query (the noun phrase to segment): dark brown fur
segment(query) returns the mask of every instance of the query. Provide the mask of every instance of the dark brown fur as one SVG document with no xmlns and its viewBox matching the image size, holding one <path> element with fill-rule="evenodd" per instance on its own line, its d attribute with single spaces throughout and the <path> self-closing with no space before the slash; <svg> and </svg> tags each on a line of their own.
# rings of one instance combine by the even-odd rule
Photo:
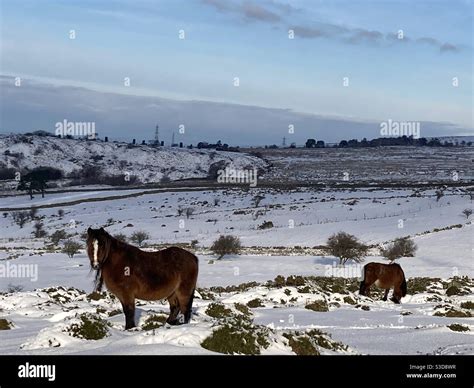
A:
<svg viewBox="0 0 474 388">
<path fill-rule="evenodd" d="M 390 290 L 393 286 L 394 290 L 391 300 L 396 303 L 400 303 L 402 297 L 406 296 L 407 290 L 407 286 L 404 273 L 400 265 L 394 263 L 392 264 L 384 264 L 372 262 L 365 265 L 363 269 L 363 279 L 360 284 L 360 295 L 370 296 L 370 287 L 374 284 L 378 287 L 385 289 L 383 300 L 386 301 Z"/>
<path fill-rule="evenodd" d="M 104 282 L 108 290 L 116 296 L 122 304 L 126 320 L 126 330 L 135 327 L 135 299 L 150 300 L 168 299 L 170 306 L 170 314 L 166 322 L 172 325 L 189 322 L 192 311 L 192 305 L 198 272 L 198 260 L 195 255 L 183 249 L 176 247 L 171 247 L 157 252 L 145 252 L 136 247 L 120 241 L 114 238 L 103 229 L 94 229 L 88 228 L 87 250 L 92 266 L 94 258 L 94 240 L 98 240 L 98 266 L 92 269 L 97 270 L 96 283 L 99 290 Z M 184 322 L 177 319 L 180 312 L 184 315 Z"/>
</svg>

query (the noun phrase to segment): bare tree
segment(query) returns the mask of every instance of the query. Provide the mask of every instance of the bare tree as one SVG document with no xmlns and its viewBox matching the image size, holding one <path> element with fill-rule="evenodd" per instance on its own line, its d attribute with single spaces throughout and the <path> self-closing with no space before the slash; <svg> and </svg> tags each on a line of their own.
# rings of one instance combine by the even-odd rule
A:
<svg viewBox="0 0 474 388">
<path fill-rule="evenodd" d="M 467 209 L 469 208 L 465 209 L 462 212 L 462 214 L 466 216 L 466 219 L 470 219 L 468 218 L 472 215 L 473 211 L 472 209 Z"/>
<path fill-rule="evenodd" d="M 12 215 L 14 222 L 22 228 L 29 218 L 29 214 L 25 211 L 19 211 L 12 213 Z"/>
<path fill-rule="evenodd" d="M 241 245 L 239 237 L 228 235 L 226 236 L 222 235 L 216 240 L 215 240 L 210 249 L 214 254 L 218 255 L 218 261 L 227 254 L 236 254 L 240 252 L 241 248 Z"/>
<path fill-rule="evenodd" d="M 62 252 L 67 254 L 69 258 L 73 258 L 74 255 L 79 252 L 79 251 L 82 247 L 82 245 L 76 242 L 71 240 L 67 240 L 64 245 Z"/>
<path fill-rule="evenodd" d="M 399 238 L 395 239 L 393 243 L 386 247 L 381 250 L 381 255 L 392 262 L 397 259 L 404 257 L 414 257 L 417 247 L 413 240 L 408 237 Z"/>
<path fill-rule="evenodd" d="M 42 238 L 47 236 L 47 232 L 43 229 L 44 226 L 42 222 L 41 221 L 37 221 L 34 225 L 34 229 L 33 234 L 35 238 Z"/>
<path fill-rule="evenodd" d="M 135 232 L 131 235 L 130 240 L 135 243 L 139 246 L 142 246 L 142 243 L 146 240 L 150 238 L 150 236 L 147 232 L 143 231 L 138 231 L 136 232 Z"/>
<path fill-rule="evenodd" d="M 358 263 L 362 262 L 364 259 L 364 257 L 367 253 L 368 247 L 360 242 L 356 237 L 345 232 L 339 232 L 339 233 L 331 235 L 327 241 L 327 248 L 330 253 L 334 256 L 340 258 L 340 264 L 344 265 L 348 260 L 352 260 Z"/>
</svg>

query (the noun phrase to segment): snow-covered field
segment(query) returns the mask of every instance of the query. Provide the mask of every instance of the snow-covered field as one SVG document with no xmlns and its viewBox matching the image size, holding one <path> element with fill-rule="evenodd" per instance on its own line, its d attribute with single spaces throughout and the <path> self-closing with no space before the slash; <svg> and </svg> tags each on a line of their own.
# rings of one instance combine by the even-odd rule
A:
<svg viewBox="0 0 474 388">
<path fill-rule="evenodd" d="M 139 301 L 136 316 L 139 328 L 126 333 L 119 302 L 108 293 L 96 300 L 88 295 L 93 289 L 88 257 L 83 250 L 70 259 L 49 238 L 32 238 L 34 222 L 29 221 L 21 228 L 14 222 L 9 210 L 0 216 L 0 265 L 29 265 L 37 271 L 35 278 L 0 277 L 0 317 L 12 323 L 11 330 L 0 330 L 0 354 L 204 354 L 219 351 L 219 332 L 255 340 L 255 347 L 241 351 L 268 354 L 302 353 L 311 349 L 323 354 L 474 354 L 472 308 L 474 304 L 473 225 L 462 211 L 473 206 L 470 197 L 460 188 L 447 188 L 438 202 L 434 190 L 369 189 L 333 190 L 296 189 L 288 190 L 251 188 L 247 190 L 237 189 L 147 193 L 136 197 L 107 200 L 103 192 L 59 193 L 34 200 L 39 209 L 37 215 L 49 235 L 62 228 L 76 241 L 83 242 L 83 232 L 89 227 L 105 226 L 110 233 L 130 235 L 137 230 L 148 231 L 147 249 L 157 249 L 166 243 L 186 245 L 197 239 L 196 252 L 201 263 L 192 324 L 176 327 L 163 327 L 160 322 L 168 310 L 167 303 Z M 337 267 L 336 258 L 325 255 L 319 248 L 330 235 L 339 231 L 349 232 L 373 247 L 365 261 L 383 261 L 378 246 L 401 236 L 411 236 L 419 248 L 415 257 L 399 260 L 409 281 L 408 294 L 399 305 L 382 301 L 376 293 L 373 299 L 358 295 L 357 280 L 361 267 L 348 263 L 345 268 Z M 240 255 L 227 256 L 217 262 L 208 248 L 220 234 L 232 234 L 240 237 L 244 249 Z M 95 319 L 106 322 L 106 337 L 90 341 L 73 335 L 74 329 L 81 325 L 81 319 Z M 13 208 L 30 201 L 26 196 L 2 199 L 0 208 Z M 272 221 L 273 228 L 258 229 L 265 221 Z M 69 203 L 56 207 L 41 208 L 42 204 Z M 454 285 L 460 291 L 454 294 L 446 291 Z M 103 197 L 100 201 L 86 202 L 90 198 Z M 255 196 L 263 197 L 258 204 Z"/>
</svg>

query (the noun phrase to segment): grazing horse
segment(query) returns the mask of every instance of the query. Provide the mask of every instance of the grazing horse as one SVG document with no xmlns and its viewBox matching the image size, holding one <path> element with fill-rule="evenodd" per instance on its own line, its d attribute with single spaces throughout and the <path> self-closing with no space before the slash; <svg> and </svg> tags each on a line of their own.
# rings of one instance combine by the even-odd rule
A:
<svg viewBox="0 0 474 388">
<path fill-rule="evenodd" d="M 109 291 L 115 295 L 121 302 L 126 321 L 125 329 L 129 329 L 135 326 L 134 316 L 135 312 L 135 298 L 145 300 L 153 300 L 168 299 L 170 306 L 170 313 L 166 322 L 172 325 L 188 323 L 192 312 L 192 305 L 198 273 L 198 260 L 195 255 L 183 249 L 176 247 L 170 247 L 160 251 L 152 252 L 147 252 L 114 238 L 102 228 L 98 229 L 89 228 L 87 232 L 87 250 L 92 269 L 97 271 L 96 276 L 96 290 L 100 291 L 103 281 Z M 177 315 L 181 312 L 183 316 L 180 320 Z"/>
<path fill-rule="evenodd" d="M 369 296 L 370 287 L 374 284 L 378 287 L 385 289 L 383 300 L 386 301 L 390 290 L 393 286 L 394 292 L 391 300 L 395 303 L 400 304 L 401 298 L 405 296 L 407 292 L 407 285 L 404 273 L 400 265 L 394 263 L 390 264 L 384 264 L 372 262 L 365 265 L 362 272 L 362 280 L 360 284 L 360 295 Z"/>
</svg>

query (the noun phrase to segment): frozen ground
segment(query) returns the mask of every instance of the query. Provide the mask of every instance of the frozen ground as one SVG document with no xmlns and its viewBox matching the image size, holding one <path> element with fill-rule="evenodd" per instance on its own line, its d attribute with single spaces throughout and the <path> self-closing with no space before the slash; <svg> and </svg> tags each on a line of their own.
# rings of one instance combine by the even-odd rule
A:
<svg viewBox="0 0 474 388">
<path fill-rule="evenodd" d="M 109 316 L 120 304 L 108 296 L 97 301 L 86 298 L 93 288 L 86 253 L 82 251 L 71 259 L 50 244 L 49 238 L 32 239 L 33 223 L 29 222 L 22 228 L 15 224 L 10 213 L 0 216 L 0 264 L 34 264 L 38 271 L 35 283 L 28 278 L 0 277 L 0 317 L 12 322 L 12 330 L 0 330 L 0 353 L 17 354 L 33 353 L 120 354 L 202 354 L 211 352 L 200 345 L 215 332 L 226 325 L 225 319 L 209 315 L 208 307 L 212 302 L 221 304 L 238 316 L 235 303 L 244 305 L 258 298 L 260 307 L 251 307 L 249 315 L 258 330 L 265 331 L 269 346 L 259 349 L 262 354 L 291 354 L 294 350 L 285 334 L 298 332 L 302 337 L 313 328 L 332 335 L 332 340 L 322 334 L 312 334 L 320 354 L 474 354 L 473 320 L 470 316 L 474 302 L 472 224 L 461 211 L 472 206 L 469 196 L 460 189 L 445 189 L 443 198 L 437 201 L 433 190 L 309 190 L 287 191 L 264 189 L 178 192 L 146 194 L 138 197 L 63 205 L 64 215 L 58 216 L 58 207 L 39 209 L 38 214 L 48 234 L 63 228 L 76 241 L 83 241 L 81 234 L 90 226 L 104 226 L 112 234 L 123 233 L 129 236 L 136 230 L 146 230 L 151 236 L 146 249 L 158 248 L 162 244 L 186 244 L 198 239 L 197 253 L 200 260 L 199 292 L 192 323 L 188 326 L 144 330 L 148 316 L 166 314 L 168 305 L 158 302 L 141 304 L 136 311 L 140 329 L 123 332 L 124 314 Z M 359 296 L 355 279 L 336 290 L 323 287 L 324 281 L 336 282 L 359 276 L 360 266 L 347 265 L 344 272 L 335 266 L 335 258 L 323 255 L 312 248 L 325 243 L 328 235 L 341 230 L 352 233 L 374 247 L 366 261 L 382 261 L 376 246 L 400 236 L 412 235 L 418 247 L 416 257 L 399 260 L 412 284 L 417 284 L 415 278 L 430 277 L 430 281 L 420 289 L 412 286 L 400 305 Z M 72 337 L 69 331 L 83 313 L 90 313 L 109 322 L 108 336 L 96 341 Z M 220 234 L 239 235 L 245 248 L 243 254 L 230 256 L 216 262 L 208 250 L 209 245 Z M 72 201 L 97 196 L 95 192 L 54 194 L 54 198 L 36 199 L 35 205 Z M 268 283 L 279 275 L 320 276 L 301 284 L 272 285 Z M 460 294 L 446 295 L 447 288 L 465 276 Z M 315 301 L 324 301 L 328 311 L 313 311 L 304 307 Z M 27 197 L 17 197 L 15 201 L 8 199 L 1 208 L 29 202 Z M 7 293 L 9 285 L 22 285 L 23 291 Z M 275 227 L 262 230 L 257 228 L 265 221 L 272 221 Z M 177 209 L 194 209 L 189 218 Z M 240 288 L 219 288 L 257 281 Z M 256 207 L 254 198 L 258 195 L 264 197 Z M 463 331 L 454 331 L 458 323 Z"/>
</svg>

